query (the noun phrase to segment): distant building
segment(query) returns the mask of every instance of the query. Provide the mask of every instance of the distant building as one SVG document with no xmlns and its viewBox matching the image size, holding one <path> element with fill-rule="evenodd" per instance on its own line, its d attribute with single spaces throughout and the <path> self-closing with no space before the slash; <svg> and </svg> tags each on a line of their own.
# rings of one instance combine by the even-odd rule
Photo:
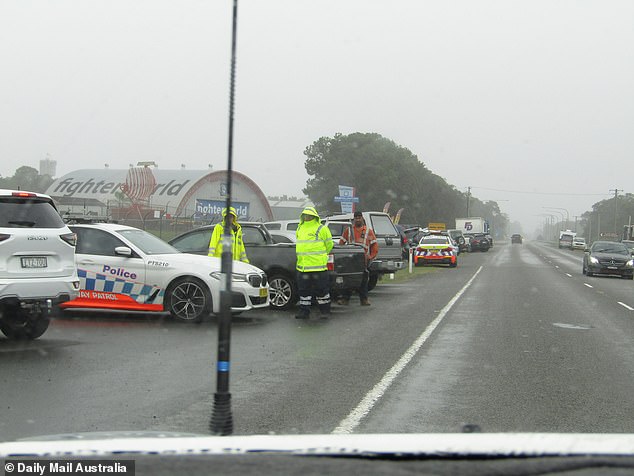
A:
<svg viewBox="0 0 634 476">
<path fill-rule="evenodd" d="M 173 217 L 184 217 L 210 221 L 217 220 L 226 202 L 227 185 L 226 183 L 227 171 L 220 171 L 152 168 L 152 191 L 147 199 L 135 205 L 148 209 L 159 210 Z M 134 207 L 129 198 L 124 191 L 127 179 L 130 186 L 130 171 L 135 169 L 119 169 L 105 168 L 77 170 L 58 178 L 49 186 L 46 193 L 54 198 L 61 213 L 86 213 L 103 216 L 112 216 L 112 209 L 123 210 Z M 234 171 L 232 177 L 232 202 L 242 220 L 268 221 L 274 219 L 274 215 L 267 199 L 255 182 L 242 173 Z"/>
<path fill-rule="evenodd" d="M 57 161 L 47 158 L 43 160 L 40 160 L 39 165 L 39 175 L 42 176 L 46 175 L 50 177 L 55 177 L 56 171 Z"/>
</svg>

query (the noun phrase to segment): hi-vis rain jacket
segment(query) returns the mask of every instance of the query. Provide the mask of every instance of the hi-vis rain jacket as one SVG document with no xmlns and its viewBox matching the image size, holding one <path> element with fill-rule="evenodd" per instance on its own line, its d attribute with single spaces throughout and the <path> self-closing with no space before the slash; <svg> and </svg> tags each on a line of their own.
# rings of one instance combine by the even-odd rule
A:
<svg viewBox="0 0 634 476">
<path fill-rule="evenodd" d="M 308 207 L 303 210 L 299 225 L 296 231 L 296 246 L 297 262 L 296 269 L 301 272 L 314 272 L 327 270 L 328 256 L 334 245 L 331 233 L 328 227 L 321 224 L 319 216 L 314 207 Z M 305 222 L 302 215 L 310 215 L 316 218 Z"/>
<path fill-rule="evenodd" d="M 249 263 L 243 241 L 241 227 L 237 222 L 237 213 L 234 207 L 230 207 L 229 213 L 235 217 L 234 225 L 231 231 L 232 245 L 232 259 L 238 261 Z M 225 208 L 222 213 L 223 221 L 215 225 L 212 234 L 209 245 L 208 256 L 221 257 L 222 253 L 222 236 L 224 233 L 224 219 L 227 213 Z"/>
</svg>

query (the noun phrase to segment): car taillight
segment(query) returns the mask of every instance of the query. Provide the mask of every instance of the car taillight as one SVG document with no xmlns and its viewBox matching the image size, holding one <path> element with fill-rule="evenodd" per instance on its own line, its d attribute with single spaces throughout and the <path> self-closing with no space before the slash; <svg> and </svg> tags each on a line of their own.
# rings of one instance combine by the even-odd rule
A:
<svg viewBox="0 0 634 476">
<path fill-rule="evenodd" d="M 12 196 L 16 197 L 27 198 L 32 198 L 37 197 L 37 194 L 29 192 L 12 192 Z"/>
<path fill-rule="evenodd" d="M 12 235 L 6 234 L 0 234 L 0 242 L 7 240 Z"/>
<path fill-rule="evenodd" d="M 67 234 L 60 235 L 60 238 L 75 248 L 77 240 L 77 235 L 74 233 L 71 233 Z"/>
<path fill-rule="evenodd" d="M 329 254 L 328 256 L 327 269 L 330 271 L 334 271 L 335 267 L 334 266 L 334 256 L 333 254 Z"/>
</svg>

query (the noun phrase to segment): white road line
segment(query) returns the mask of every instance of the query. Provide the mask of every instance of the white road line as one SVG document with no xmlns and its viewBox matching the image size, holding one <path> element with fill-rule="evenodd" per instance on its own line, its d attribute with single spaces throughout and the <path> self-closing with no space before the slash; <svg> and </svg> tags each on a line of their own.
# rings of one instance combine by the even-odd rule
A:
<svg viewBox="0 0 634 476">
<path fill-rule="evenodd" d="M 584 283 L 584 284 L 586 287 L 593 288 L 593 286 L 587 283 Z"/>
<path fill-rule="evenodd" d="M 554 266 L 556 267 L 554 268 L 559 269 L 559 266 L 557 265 Z"/>
<path fill-rule="evenodd" d="M 619 301 L 618 304 L 619 304 L 627 309 L 631 311 L 634 311 L 634 308 L 624 303 Z"/>
<path fill-rule="evenodd" d="M 481 265 L 473 276 L 453 298 L 449 302 L 423 332 L 405 352 L 397 362 L 389 369 L 378 383 L 365 396 L 357 406 L 350 413 L 332 432 L 332 434 L 349 434 L 358 426 L 363 418 L 368 415 L 374 406 L 386 392 L 399 374 L 408 364 L 454 305 L 462 295 L 470 286 L 482 269 Z"/>
<path fill-rule="evenodd" d="M 572 275 L 568 273 L 565 274 L 569 277 L 572 277 Z"/>
</svg>

